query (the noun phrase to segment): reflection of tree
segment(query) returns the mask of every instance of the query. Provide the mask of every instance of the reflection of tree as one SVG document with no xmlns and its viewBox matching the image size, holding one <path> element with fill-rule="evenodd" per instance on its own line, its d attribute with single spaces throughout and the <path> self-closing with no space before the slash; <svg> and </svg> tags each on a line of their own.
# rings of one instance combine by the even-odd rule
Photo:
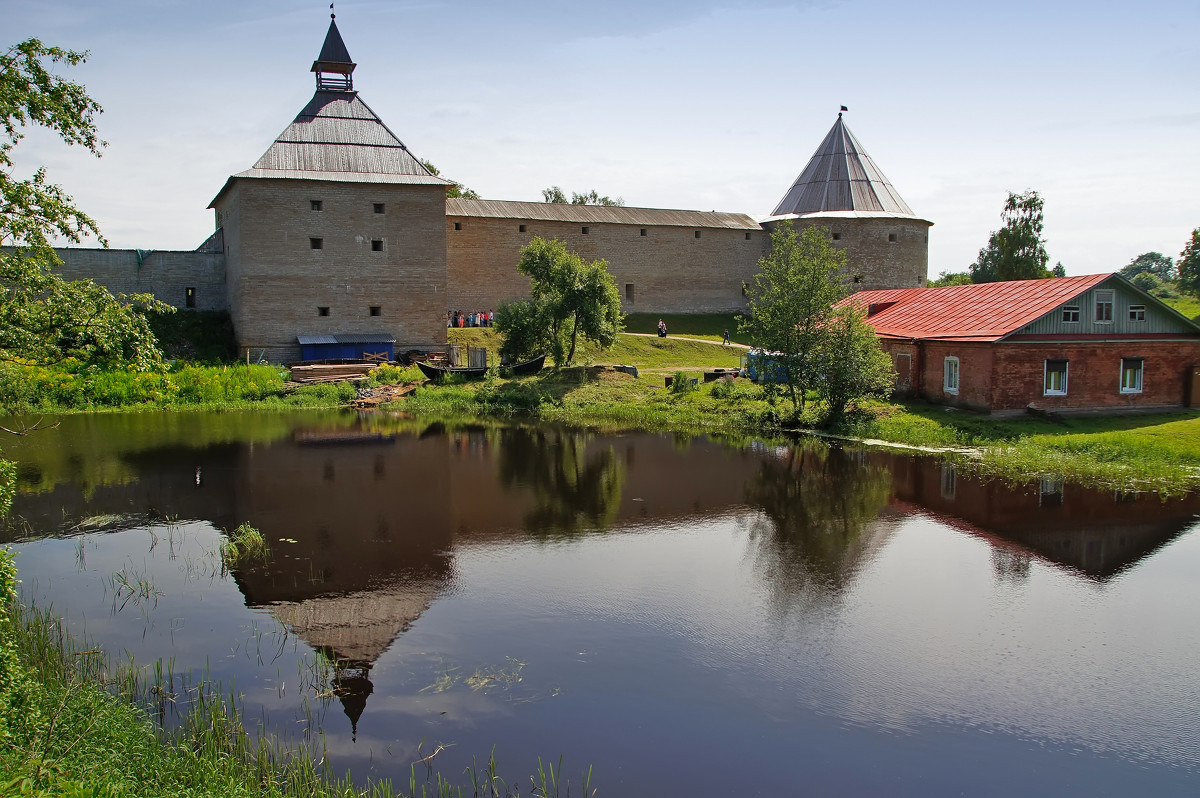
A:
<svg viewBox="0 0 1200 798">
<path fill-rule="evenodd" d="M 571 533 L 588 528 L 604 528 L 612 522 L 619 508 L 625 468 L 615 456 L 611 447 L 588 453 L 586 436 L 572 432 L 522 429 L 506 429 L 501 432 L 498 465 L 500 481 L 505 487 L 524 486 L 532 491 L 537 506 L 524 519 L 526 530 L 537 533 Z"/>
<path fill-rule="evenodd" d="M 768 583 L 793 595 L 825 593 L 843 588 L 863 562 L 875 536 L 865 532 L 890 498 L 891 474 L 886 468 L 861 461 L 854 453 L 815 442 L 807 442 L 790 447 L 776 458 L 765 460 L 757 476 L 746 486 L 746 502 L 761 509 L 766 517 L 753 531 L 762 548 L 762 567 Z"/>
<path fill-rule="evenodd" d="M 1017 583 L 1027 580 L 1030 574 L 1031 566 L 1031 554 L 1026 550 L 1019 548 L 994 543 L 991 553 L 992 564 L 995 574 L 1000 581 L 1004 581 Z"/>
</svg>

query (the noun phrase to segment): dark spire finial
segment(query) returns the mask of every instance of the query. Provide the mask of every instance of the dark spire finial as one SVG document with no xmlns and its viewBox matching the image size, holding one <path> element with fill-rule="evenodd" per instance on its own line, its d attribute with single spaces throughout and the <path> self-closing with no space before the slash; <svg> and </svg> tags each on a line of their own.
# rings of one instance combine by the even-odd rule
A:
<svg viewBox="0 0 1200 798">
<path fill-rule="evenodd" d="M 331 19 L 336 19 L 336 15 L 334 12 L 334 3 L 331 3 L 330 6 L 331 13 L 330 15 Z"/>
<path fill-rule="evenodd" d="M 341 37 L 331 12 L 331 22 L 321 51 L 311 70 L 317 75 L 317 90 L 322 91 L 353 91 L 352 74 L 356 66 L 352 60 Z"/>
</svg>

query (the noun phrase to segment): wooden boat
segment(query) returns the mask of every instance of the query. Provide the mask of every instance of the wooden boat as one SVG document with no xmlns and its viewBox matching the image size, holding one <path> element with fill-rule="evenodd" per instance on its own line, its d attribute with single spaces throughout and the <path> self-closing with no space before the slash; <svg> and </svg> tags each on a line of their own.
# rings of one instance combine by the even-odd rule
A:
<svg viewBox="0 0 1200 798">
<path fill-rule="evenodd" d="M 502 376 L 511 377 L 528 376 L 538 373 L 544 366 L 546 355 L 544 354 L 526 361 L 501 368 Z"/>
<path fill-rule="evenodd" d="M 438 381 L 448 375 L 460 375 L 468 379 L 476 379 L 483 378 L 487 371 L 487 367 L 453 367 L 433 364 L 422 361 L 417 361 L 417 365 L 427 378 Z"/>
</svg>

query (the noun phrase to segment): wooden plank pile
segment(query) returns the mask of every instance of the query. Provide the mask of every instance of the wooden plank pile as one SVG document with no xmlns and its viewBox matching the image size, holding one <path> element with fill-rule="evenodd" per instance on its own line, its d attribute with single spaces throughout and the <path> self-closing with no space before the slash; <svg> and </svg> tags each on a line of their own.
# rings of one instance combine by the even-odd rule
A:
<svg viewBox="0 0 1200 798">
<path fill-rule="evenodd" d="M 374 362 L 365 364 L 326 364 L 300 365 L 291 367 L 290 382 L 297 384 L 335 383 L 345 381 L 359 381 L 367 379 L 371 371 L 378 367 Z"/>
</svg>

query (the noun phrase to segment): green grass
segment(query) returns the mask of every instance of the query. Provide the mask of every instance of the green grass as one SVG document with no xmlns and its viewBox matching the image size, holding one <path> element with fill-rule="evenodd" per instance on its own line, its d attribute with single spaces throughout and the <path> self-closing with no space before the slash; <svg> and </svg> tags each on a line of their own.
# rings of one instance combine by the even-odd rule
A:
<svg viewBox="0 0 1200 798">
<path fill-rule="evenodd" d="M 750 340 L 738 335 L 738 321 L 742 315 L 733 313 L 719 314 L 661 314 L 633 313 L 625 316 L 625 332 L 655 334 L 657 330 L 657 322 L 661 318 L 667 326 L 668 337 L 676 335 L 699 337 L 720 341 L 724 330 L 728 329 L 733 342 L 750 345 Z"/>
<path fill-rule="evenodd" d="M 52 367 L 44 367 L 11 363 L 0 364 L 0 406 L 12 412 L 63 412 L 112 408 L 178 408 L 221 409 L 241 407 L 326 407 L 342 405 L 354 398 L 355 387 L 348 383 L 310 385 L 292 389 L 286 387 L 287 370 L 278 366 L 237 364 L 217 366 L 177 364 L 166 372 L 136 372 L 119 368 L 109 369 L 69 361 Z"/>
<path fill-rule="evenodd" d="M 979 450 L 978 466 L 985 471 L 1014 478 L 1024 475 L 1058 474 L 1077 481 L 1088 480 L 1115 486 L 1150 487 L 1174 493 L 1195 487 L 1200 481 L 1200 412 L 1190 411 L 1148 415 L 1068 416 L 1053 420 L 1037 417 L 997 418 L 943 407 L 914 403 L 906 405 L 878 405 L 848 424 L 845 431 L 858 436 L 924 447 L 968 447 Z"/>
<path fill-rule="evenodd" d="M 587 343 L 580 345 L 574 361 L 577 365 L 600 364 L 636 364 L 639 369 L 671 371 L 682 368 L 698 369 L 730 368 L 739 366 L 742 349 L 725 347 L 704 341 L 670 336 L 664 339 L 621 334 L 613 347 L 601 350 Z M 467 346 L 487 346 L 490 358 L 495 361 L 501 339 L 491 327 L 448 331 L 449 342 Z"/>
<path fill-rule="evenodd" d="M 247 523 L 243 523 L 227 535 L 227 539 L 222 543 L 220 551 L 222 562 L 226 567 L 231 568 L 240 563 L 264 563 L 270 559 L 271 552 L 269 546 L 259 530 Z"/>
</svg>

